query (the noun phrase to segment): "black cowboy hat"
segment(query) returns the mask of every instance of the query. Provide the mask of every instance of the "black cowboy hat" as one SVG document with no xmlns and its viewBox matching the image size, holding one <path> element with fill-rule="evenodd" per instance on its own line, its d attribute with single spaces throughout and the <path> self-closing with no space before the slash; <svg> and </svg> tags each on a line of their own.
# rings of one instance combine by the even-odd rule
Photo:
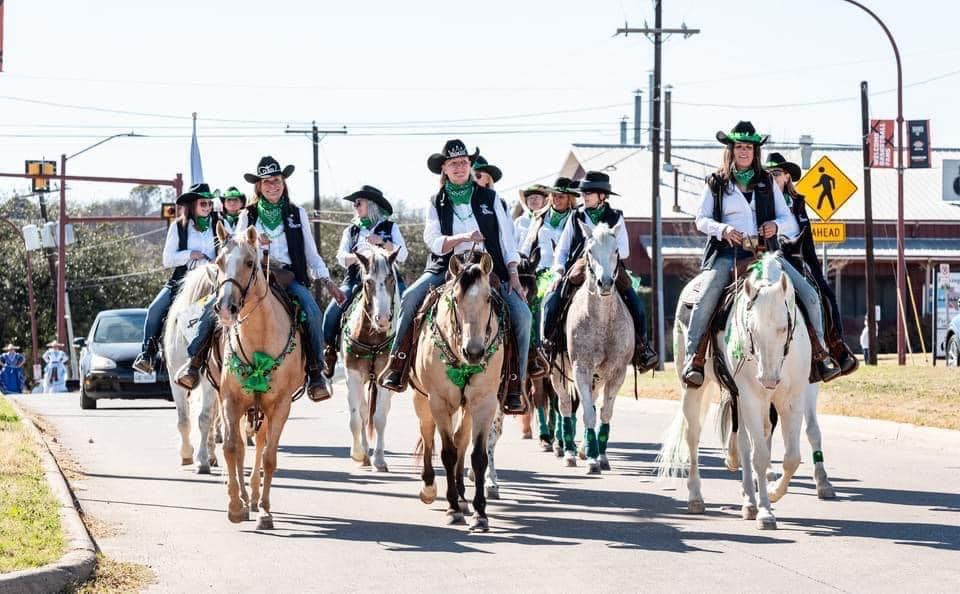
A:
<svg viewBox="0 0 960 594">
<path fill-rule="evenodd" d="M 271 156 L 263 156 L 260 160 L 257 166 L 257 173 L 244 173 L 244 179 L 248 182 L 254 184 L 266 178 L 281 175 L 285 179 L 291 176 L 295 168 L 292 164 L 281 168 L 280 163 Z"/>
<path fill-rule="evenodd" d="M 580 192 L 576 189 L 579 188 L 579 182 L 566 177 L 558 177 L 551 190 L 556 193 L 565 194 L 573 196 L 579 196 Z"/>
<path fill-rule="evenodd" d="M 739 142 L 752 144 L 756 146 L 760 146 L 766 143 L 770 135 L 762 135 L 758 133 L 752 123 L 748 121 L 739 121 L 730 132 L 718 131 L 715 136 L 719 142 L 725 145 L 731 145 Z"/>
<path fill-rule="evenodd" d="M 427 163 L 429 170 L 435 174 L 441 174 L 443 165 L 447 160 L 459 157 L 469 157 L 471 165 L 479 158 L 479 148 L 475 149 L 474 154 L 470 155 L 464 143 L 458 139 L 451 139 L 445 143 L 441 153 L 435 153 L 430 156 Z"/>
<path fill-rule="evenodd" d="M 240 199 L 243 205 L 246 205 L 247 200 L 246 195 L 234 186 L 230 186 L 226 191 L 219 194 L 219 197 L 222 203 L 229 199 Z"/>
<path fill-rule="evenodd" d="M 598 192 L 610 195 L 619 196 L 617 193 L 612 191 L 610 181 L 609 175 L 598 171 L 588 171 L 579 185 L 580 192 L 584 194 L 588 192 Z"/>
<path fill-rule="evenodd" d="M 488 173 L 491 177 L 494 183 L 498 182 L 502 177 L 502 173 L 501 169 L 494 165 L 488 163 L 484 157 L 477 155 L 473 165 L 474 171 L 478 171 Z"/>
<path fill-rule="evenodd" d="M 215 196 L 211 191 L 208 184 L 204 183 L 200 183 L 192 186 L 184 193 L 177 198 L 176 203 L 179 206 L 188 206 L 198 199 L 211 199 Z"/>
<path fill-rule="evenodd" d="M 342 198 L 347 201 L 354 202 L 359 198 L 364 198 L 376 204 L 384 214 L 389 216 L 393 214 L 393 207 L 380 190 L 372 186 L 367 185 L 363 185 L 360 190 L 356 191 L 349 195 Z"/>
<path fill-rule="evenodd" d="M 800 167 L 796 164 L 788 161 L 779 152 L 775 152 L 768 155 L 766 163 L 764 163 L 764 168 L 768 170 L 775 169 L 781 169 L 787 172 L 791 177 L 794 182 L 798 181 L 802 175 Z"/>
</svg>

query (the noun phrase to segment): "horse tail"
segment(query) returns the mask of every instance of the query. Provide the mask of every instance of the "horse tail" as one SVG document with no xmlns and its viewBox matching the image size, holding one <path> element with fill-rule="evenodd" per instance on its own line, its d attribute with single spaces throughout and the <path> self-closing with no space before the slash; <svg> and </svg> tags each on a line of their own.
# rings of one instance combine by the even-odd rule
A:
<svg viewBox="0 0 960 594">
<path fill-rule="evenodd" d="M 690 460 L 690 454 L 685 437 L 688 427 L 682 403 L 667 432 L 664 437 L 661 449 L 656 459 L 658 470 L 658 478 L 678 478 L 684 476 Z"/>
</svg>

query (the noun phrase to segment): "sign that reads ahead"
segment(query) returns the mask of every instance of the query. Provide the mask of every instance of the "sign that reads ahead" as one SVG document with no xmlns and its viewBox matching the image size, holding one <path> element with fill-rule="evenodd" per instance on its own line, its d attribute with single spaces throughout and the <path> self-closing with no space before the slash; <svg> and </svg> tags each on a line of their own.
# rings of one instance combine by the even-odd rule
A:
<svg viewBox="0 0 960 594">
<path fill-rule="evenodd" d="M 831 160 L 826 156 L 822 156 L 796 184 L 797 191 L 804 196 L 807 204 L 823 221 L 829 220 L 844 203 L 857 191 L 857 187 L 851 179 Z"/>
<path fill-rule="evenodd" d="M 846 239 L 846 227 L 845 223 L 839 222 L 811 222 L 811 231 L 813 238 L 816 243 L 843 243 Z"/>
</svg>

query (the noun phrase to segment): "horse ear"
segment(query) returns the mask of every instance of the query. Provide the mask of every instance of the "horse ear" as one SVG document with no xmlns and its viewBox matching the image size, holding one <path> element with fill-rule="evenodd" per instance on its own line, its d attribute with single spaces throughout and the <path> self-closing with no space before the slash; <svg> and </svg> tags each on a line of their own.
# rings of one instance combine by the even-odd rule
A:
<svg viewBox="0 0 960 594">
<path fill-rule="evenodd" d="M 785 295 L 789 289 L 788 285 L 788 281 L 787 276 L 785 272 L 781 272 L 780 279 L 780 283 L 781 293 L 782 291 Z"/>
<path fill-rule="evenodd" d="M 540 261 L 541 255 L 541 250 L 538 244 L 532 251 L 528 259 L 532 267 L 536 269 Z"/>
<path fill-rule="evenodd" d="M 459 259 L 456 255 L 452 255 L 449 262 L 448 266 L 448 270 L 450 274 L 454 277 L 458 277 L 462 270 L 463 266 Z"/>
<path fill-rule="evenodd" d="M 256 245 L 257 239 L 257 234 L 256 227 L 252 226 L 248 226 L 245 231 L 246 241 L 252 245 Z"/>
<path fill-rule="evenodd" d="M 365 256 L 361 253 L 355 250 L 354 249 L 351 253 L 355 256 L 362 265 L 365 270 L 369 270 L 370 261 L 368 257 Z"/>
<path fill-rule="evenodd" d="M 394 248 L 388 256 L 387 260 L 390 267 L 393 267 L 400 250 L 398 248 Z"/>
<path fill-rule="evenodd" d="M 218 221 L 216 227 L 216 235 L 221 245 L 226 242 L 229 236 L 226 230 L 221 221 Z"/>
<path fill-rule="evenodd" d="M 488 275 L 492 272 L 493 268 L 493 261 L 491 256 L 487 253 L 483 253 L 481 257 L 480 264 L 481 269 L 484 275 Z"/>
<path fill-rule="evenodd" d="M 744 291 L 749 300 L 753 300 L 756 296 L 757 292 L 757 289 L 753 283 L 752 279 L 752 275 L 748 274 L 745 278 L 744 283 Z"/>
</svg>

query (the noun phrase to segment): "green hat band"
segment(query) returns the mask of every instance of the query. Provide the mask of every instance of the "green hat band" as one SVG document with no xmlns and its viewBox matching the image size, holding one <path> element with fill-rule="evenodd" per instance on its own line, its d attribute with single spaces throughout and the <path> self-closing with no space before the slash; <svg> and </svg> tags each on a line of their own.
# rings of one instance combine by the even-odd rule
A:
<svg viewBox="0 0 960 594">
<path fill-rule="evenodd" d="M 236 198 L 241 199 L 245 198 L 244 194 L 238 190 L 234 189 L 225 192 L 220 196 L 224 199 Z"/>
<path fill-rule="evenodd" d="M 727 138 L 734 142 L 746 142 L 754 144 L 762 143 L 763 137 L 761 134 L 753 134 L 738 132 L 733 133 L 728 133 Z"/>
</svg>

